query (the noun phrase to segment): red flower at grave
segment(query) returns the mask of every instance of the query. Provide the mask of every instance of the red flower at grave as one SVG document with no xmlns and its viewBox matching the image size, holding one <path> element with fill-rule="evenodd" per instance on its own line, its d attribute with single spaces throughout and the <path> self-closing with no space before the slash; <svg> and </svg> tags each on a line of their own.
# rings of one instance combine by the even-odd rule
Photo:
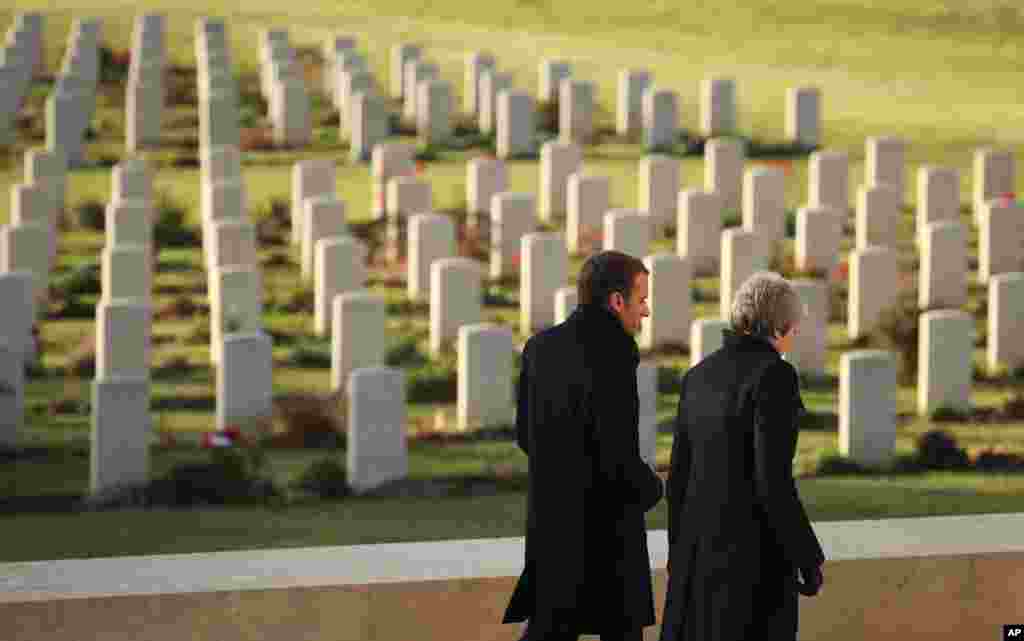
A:
<svg viewBox="0 0 1024 641">
<path fill-rule="evenodd" d="M 512 261 L 514 265 L 519 266 L 521 261 L 521 252 L 517 252 L 512 258 Z"/>
<path fill-rule="evenodd" d="M 415 167 L 415 172 L 417 176 L 422 175 L 425 168 L 425 163 L 421 160 L 417 160 Z"/>
<path fill-rule="evenodd" d="M 832 273 L 833 280 L 844 281 L 848 279 L 848 261 L 843 261 L 838 263 L 833 270 L 833 275 Z"/>
</svg>

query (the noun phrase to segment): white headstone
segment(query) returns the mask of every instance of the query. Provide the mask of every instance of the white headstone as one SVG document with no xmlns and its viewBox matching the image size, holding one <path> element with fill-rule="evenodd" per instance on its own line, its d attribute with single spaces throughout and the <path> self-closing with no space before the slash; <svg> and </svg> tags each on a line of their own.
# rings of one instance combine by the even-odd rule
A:
<svg viewBox="0 0 1024 641">
<path fill-rule="evenodd" d="M 959 169 L 930 166 L 923 166 L 918 169 L 917 178 L 917 203 L 916 230 L 919 242 L 926 224 L 936 221 L 960 222 L 960 182 Z"/>
<path fill-rule="evenodd" d="M 535 118 L 533 98 L 523 90 L 506 89 L 498 92 L 497 101 L 496 134 L 496 154 L 499 158 L 508 159 L 533 153 L 534 149 Z"/>
<path fill-rule="evenodd" d="M 786 89 L 786 110 L 785 131 L 786 139 L 795 144 L 807 147 L 814 147 L 819 144 L 821 137 L 821 99 L 820 90 L 815 87 L 799 87 Z"/>
<path fill-rule="evenodd" d="M 385 365 L 387 325 L 386 302 L 382 295 L 364 290 L 355 290 L 335 295 L 330 304 L 332 308 L 331 330 L 332 344 L 331 390 L 343 390 L 350 373 L 360 368 Z"/>
<path fill-rule="evenodd" d="M 566 223 L 567 245 L 570 254 L 579 254 L 593 247 L 599 247 L 603 230 L 603 216 L 609 210 L 610 192 L 610 181 L 608 177 L 592 175 L 582 172 L 576 172 L 569 176 L 567 188 L 567 214 Z"/>
<path fill-rule="evenodd" d="M 107 246 L 102 250 L 101 266 L 102 300 L 109 301 L 115 299 L 134 299 L 138 302 L 149 304 L 152 298 L 152 267 L 150 259 L 150 252 L 146 246 L 122 244 L 114 246 Z"/>
<path fill-rule="evenodd" d="M 317 272 L 316 267 L 316 245 L 320 239 L 337 236 L 343 236 L 348 234 L 345 203 L 337 198 L 334 194 L 322 194 L 304 199 L 304 219 L 302 225 L 302 259 L 301 272 L 304 279 L 312 279 Z"/>
<path fill-rule="evenodd" d="M 639 405 L 638 443 L 641 457 L 650 465 L 654 465 L 656 460 L 657 410 L 658 386 L 658 369 L 655 363 L 643 361 L 638 364 L 637 371 L 637 389 Z"/>
<path fill-rule="evenodd" d="M 518 275 L 519 271 L 521 240 L 523 236 L 535 230 L 537 221 L 535 197 L 531 194 L 508 192 L 502 192 L 492 196 L 490 234 L 490 278 L 497 279 Z"/>
<path fill-rule="evenodd" d="M 446 342 L 456 340 L 459 326 L 478 323 L 482 321 L 482 285 L 483 269 L 475 260 L 462 257 L 455 257 L 436 260 L 431 264 L 430 309 L 430 348 L 432 355 L 439 355 Z"/>
<path fill-rule="evenodd" d="M 954 220 L 939 220 L 927 224 L 923 230 L 920 257 L 918 296 L 918 304 L 921 309 L 945 308 L 950 309 L 966 306 L 968 299 L 968 254 L 967 231 L 963 224 Z"/>
<path fill-rule="evenodd" d="M 151 359 L 151 337 L 152 309 L 146 302 L 137 299 L 100 300 L 96 312 L 96 346 L 95 367 L 97 380 L 115 379 L 119 378 L 148 379 Z"/>
<path fill-rule="evenodd" d="M 568 78 L 562 80 L 559 89 L 559 140 L 566 143 L 570 142 L 582 145 L 586 145 L 592 142 L 594 130 L 593 122 L 596 94 L 594 82 Z"/>
<path fill-rule="evenodd" d="M 883 185 L 874 187 L 859 187 L 857 195 L 856 222 L 856 248 L 861 249 L 875 245 L 897 247 L 900 207 L 897 192 L 890 186 Z"/>
<path fill-rule="evenodd" d="M 582 169 L 582 152 L 579 146 L 552 141 L 544 144 L 541 149 L 540 176 L 540 219 L 549 222 L 555 218 L 565 216 L 567 212 L 568 192 L 568 181 L 570 176 Z"/>
<path fill-rule="evenodd" d="M 649 151 L 664 149 L 669 149 L 675 144 L 679 119 L 679 98 L 676 92 L 651 86 L 643 93 L 643 131 L 645 148 Z"/>
<path fill-rule="evenodd" d="M 336 173 L 334 160 L 305 160 L 294 163 L 292 171 L 291 212 L 292 238 L 292 244 L 300 244 L 303 237 L 303 220 L 304 208 L 303 201 L 312 196 L 336 194 Z"/>
<path fill-rule="evenodd" d="M 267 432 L 273 409 L 273 366 L 271 337 L 260 331 L 248 333 L 229 333 L 224 336 L 221 362 L 216 369 L 216 427 L 220 431 L 236 426 L 244 433 L 253 436 Z"/>
<path fill-rule="evenodd" d="M 650 219 L 652 238 L 662 238 L 666 227 L 676 224 L 678 203 L 680 199 L 681 169 L 680 162 L 674 158 L 662 155 L 650 155 L 641 159 L 639 166 L 638 187 L 638 209 L 646 214 Z"/>
<path fill-rule="evenodd" d="M 96 493 L 122 485 L 141 484 L 149 480 L 149 441 L 152 430 L 149 383 L 147 378 L 114 377 L 93 380 L 91 394 L 90 471 L 90 493 Z"/>
<path fill-rule="evenodd" d="M 413 214 L 409 219 L 408 237 L 407 286 L 409 300 L 418 301 L 429 300 L 430 284 L 430 266 L 434 260 L 456 256 L 455 228 L 451 219 L 446 214 Z"/>
<path fill-rule="evenodd" d="M 723 209 L 740 212 L 742 201 L 743 170 L 745 153 L 741 141 L 735 139 L 721 138 L 716 138 L 707 141 L 705 145 L 704 162 L 704 191 L 717 193 L 722 199 Z"/>
<path fill-rule="evenodd" d="M 849 276 L 848 311 L 848 336 L 852 340 L 868 335 L 877 325 L 881 313 L 896 303 L 899 295 L 898 272 L 898 255 L 894 249 L 882 246 L 874 246 L 864 249 L 851 251 L 848 258 Z"/>
<path fill-rule="evenodd" d="M 837 263 L 842 237 L 842 214 L 837 210 L 827 207 L 802 207 L 797 210 L 795 253 L 795 265 L 797 270 L 806 274 L 814 274 L 820 277 L 829 276 Z"/>
<path fill-rule="evenodd" d="M 457 342 L 457 390 L 456 413 L 458 430 L 464 431 L 473 428 L 512 424 L 514 420 L 513 387 L 513 363 L 515 352 L 512 329 L 489 323 L 461 325 L 458 331 Z"/>
<path fill-rule="evenodd" d="M 1016 203 L 997 200 L 991 200 L 982 204 L 978 218 L 978 282 L 986 283 L 993 275 L 1010 272 L 1024 271 L 1024 214 L 1024 207 Z"/>
<path fill-rule="evenodd" d="M 692 277 L 692 270 L 687 260 L 673 253 L 662 252 L 644 257 L 643 261 L 649 272 L 649 298 L 650 316 L 642 319 L 639 341 L 641 347 L 648 350 L 657 349 L 665 345 L 688 346 L 690 341 L 691 307 L 690 285 Z"/>
<path fill-rule="evenodd" d="M 497 101 L 499 93 L 504 90 L 513 88 L 513 78 L 511 73 L 493 70 L 486 70 L 481 74 L 478 119 L 478 126 L 481 132 L 485 134 L 494 133 L 496 129 L 497 113 Z"/>
<path fill-rule="evenodd" d="M 557 307 L 556 294 L 564 285 L 568 277 L 568 256 L 564 241 L 560 233 L 534 232 L 523 236 L 520 241 L 520 332 L 524 335 L 529 335 L 557 323 Z"/>
<path fill-rule="evenodd" d="M 651 238 L 650 227 L 647 217 L 637 210 L 623 209 L 613 209 L 606 212 L 603 217 L 603 238 L 602 249 L 620 251 L 636 258 L 642 258 L 648 254 Z"/>
<path fill-rule="evenodd" d="M 24 424 L 25 413 L 24 406 L 25 368 L 25 358 L 22 345 L 11 345 L 6 341 L 4 336 L 0 335 L 0 445 L 8 447 L 16 446 Z"/>
<path fill-rule="evenodd" d="M 849 197 L 849 161 L 847 152 L 832 150 L 816 151 L 811 153 L 808 166 L 808 177 L 809 187 L 808 206 L 812 208 L 830 207 L 836 210 L 845 218 L 850 208 Z"/>
<path fill-rule="evenodd" d="M 973 334 L 974 319 L 966 312 L 961 310 L 933 310 L 921 314 L 919 320 L 918 370 L 917 391 L 917 407 L 919 415 L 928 415 L 940 408 L 948 408 L 963 412 L 970 408 L 970 398 L 972 374 Z"/>
<path fill-rule="evenodd" d="M 901 207 L 903 203 L 905 184 L 904 180 L 905 170 L 905 143 L 901 138 L 885 136 L 887 137 L 869 137 L 866 142 L 865 183 L 866 187 L 877 187 L 881 185 L 887 185 L 896 190 L 897 198 L 897 206 Z"/>
<path fill-rule="evenodd" d="M 678 210 L 676 230 L 676 251 L 678 255 L 687 258 L 695 276 L 708 276 L 718 274 L 720 263 L 722 220 L 722 198 L 716 193 L 692 189 L 680 191 L 678 197 Z"/>
<path fill-rule="evenodd" d="M 616 130 L 619 136 L 634 137 L 638 136 L 643 127 L 643 99 L 644 93 L 651 83 L 651 74 L 648 70 L 621 69 L 618 76 L 618 84 L 616 122 Z"/>
<path fill-rule="evenodd" d="M 891 352 L 877 350 L 859 350 L 842 354 L 840 367 L 839 416 L 839 451 L 841 455 L 849 458 L 862 465 L 883 465 L 890 461 L 895 448 L 896 417 L 897 369 Z"/>
<path fill-rule="evenodd" d="M 315 332 L 321 336 L 327 335 L 332 326 L 333 302 L 338 295 L 361 290 L 365 287 L 367 276 L 366 266 L 368 250 L 365 244 L 352 236 L 329 236 L 319 240 L 315 247 L 317 255 L 314 289 L 314 318 Z"/>
<path fill-rule="evenodd" d="M 701 84 L 701 114 L 702 132 L 708 138 L 735 134 L 737 126 L 735 80 L 731 78 L 713 77 L 704 79 Z"/>
<path fill-rule="evenodd" d="M 1020 340 L 1022 330 L 1024 330 L 1024 272 L 1002 273 L 988 280 L 987 348 L 986 353 L 989 371 L 995 370 L 1000 366 L 1004 366 L 1011 372 L 1024 367 L 1024 341 Z"/>
<path fill-rule="evenodd" d="M 394 480 L 405 478 L 408 473 L 408 457 L 406 439 L 406 397 L 404 372 L 400 369 L 381 367 L 371 367 L 354 370 L 347 381 L 348 407 L 348 440 L 346 470 L 348 484 L 357 494 Z"/>
</svg>

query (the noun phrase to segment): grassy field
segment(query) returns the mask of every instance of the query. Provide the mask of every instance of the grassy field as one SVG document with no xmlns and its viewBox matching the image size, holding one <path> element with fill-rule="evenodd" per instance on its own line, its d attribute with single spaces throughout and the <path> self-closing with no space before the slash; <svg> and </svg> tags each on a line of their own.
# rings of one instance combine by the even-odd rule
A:
<svg viewBox="0 0 1024 641">
<path fill-rule="evenodd" d="M 58 66 L 73 16 L 102 17 L 104 42 L 115 51 L 129 47 L 132 19 L 139 10 L 166 12 L 171 63 L 193 68 L 193 26 L 196 16 L 226 14 L 235 64 L 243 82 L 251 82 L 257 58 L 259 28 L 288 26 L 294 47 L 318 47 L 329 33 L 354 34 L 380 82 L 387 83 L 390 46 L 401 41 L 419 42 L 461 94 L 464 57 L 469 50 L 490 49 L 520 87 L 536 92 L 538 63 L 547 56 L 571 60 L 575 75 L 598 83 L 598 127 L 611 127 L 618 69 L 641 66 L 653 72 L 656 83 L 680 92 L 682 127 L 697 130 L 700 80 L 715 72 L 736 77 L 741 133 L 768 142 L 782 139 L 785 88 L 813 83 L 823 90 L 824 147 L 849 153 L 851 197 L 863 180 L 864 138 L 895 133 L 907 139 L 906 202 L 916 203 L 916 171 L 925 164 L 959 168 L 962 203 L 970 202 L 972 150 L 990 143 L 1019 152 L 1024 126 L 1017 116 L 1022 98 L 1024 12 L 1007 4 L 959 0 L 936 3 L 899 1 L 851 3 L 825 0 L 776 6 L 762 1 L 678 5 L 652 0 L 621 4 L 536 0 L 482 4 L 458 0 L 307 3 L 287 10 L 260 0 L 239 7 L 222 3 L 184 10 L 178 3 L 142 1 L 133 4 L 64 2 L 57 8 L 19 1 L 0 11 L 0 28 L 6 28 L 16 11 L 39 9 L 46 13 L 47 59 L 51 72 Z M 11 552 L 19 559 L 287 545 L 335 544 L 393 540 L 387 532 L 400 532 L 410 540 L 467 536 L 506 536 L 521 533 L 522 495 L 512 493 L 408 508 L 372 500 L 272 513 L 250 508 L 152 514 L 22 515 L 2 519 L 21 545 Z M 800 487 L 814 519 L 829 519 L 1017 510 L 1024 478 L 949 473 L 918 477 L 803 480 Z M 154 323 L 154 368 L 185 358 L 192 369 L 153 377 L 155 426 L 180 436 L 213 429 L 214 393 L 207 344 L 194 338 L 208 317 L 201 314 Z M 289 200 L 291 163 L 300 156 L 335 159 L 338 191 L 353 223 L 368 220 L 371 193 L 368 166 L 349 164 L 330 127 L 316 127 L 316 144 L 306 152 L 256 152 L 245 154 L 243 171 L 254 219 L 263 216 L 273 198 Z M 90 377 L 50 376 L 29 381 L 26 443 L 80 445 L 87 443 L 89 415 L 73 405 L 89 398 Z M 326 341 L 313 336 L 311 313 L 285 313 L 269 304 L 264 318 L 268 329 L 291 338 L 275 344 L 275 393 L 328 393 L 329 370 L 321 366 L 296 366 L 288 361 L 298 344 L 322 351 Z M 165 129 L 167 148 L 152 153 L 155 190 L 185 208 L 189 226 L 199 223 L 199 171 L 165 164 L 191 151 L 181 142 L 197 135 L 194 104 L 170 108 Z M 467 445 L 417 444 L 410 449 L 411 476 L 489 473 L 496 464 L 524 474 L 526 460 L 511 442 Z M 836 449 L 839 354 L 850 347 L 842 322 L 829 326 L 829 384 L 804 390 L 805 402 L 826 427 L 801 432 L 796 470 L 805 474 Z M 88 484 L 87 459 L 70 457 L 44 463 L 25 461 L 0 467 L 0 493 L 10 496 L 84 491 Z M 205 301 L 206 277 L 199 248 L 162 250 L 153 304 L 158 310 L 182 298 Z M 639 146 L 612 141 L 585 150 L 587 168 L 610 177 L 612 206 L 629 207 L 636 203 Z M 465 200 L 465 163 L 480 151 L 447 152 L 423 168 L 438 210 L 458 210 Z M 48 369 L 68 367 L 75 350 L 96 331 L 92 317 L 43 321 L 44 364 Z M 102 89 L 90 155 L 123 156 L 123 84 Z M 945 425 L 971 453 L 989 447 L 1024 453 L 1024 421 Z M 283 302 L 300 287 L 297 253 L 285 245 L 260 248 L 260 260 L 287 259 L 264 267 L 265 300 Z M 97 262 L 104 240 L 101 232 L 73 229 L 61 233 L 56 280 L 83 263 Z M 98 168 L 74 171 L 68 180 L 68 206 L 109 200 L 110 170 Z M 936 426 L 914 416 L 914 388 L 899 389 L 896 453 L 911 453 L 915 437 Z M 0 194 L 21 180 L 21 153 L 43 141 L 23 131 L 18 143 L 0 163 Z M 976 384 L 971 401 L 980 408 L 998 408 L 1020 385 L 1002 378 Z M 807 199 L 807 161 L 800 156 L 787 168 L 787 208 L 800 207 Z M 537 161 L 509 162 L 510 189 L 536 193 L 540 179 Z M 428 316 L 422 312 L 391 317 L 388 327 L 396 338 L 414 334 L 424 349 Z M 694 317 L 717 316 L 717 279 L 697 279 Z M 290 479 L 321 452 L 275 452 L 275 473 Z M 410 404 L 410 430 L 426 429 L 437 409 L 451 413 L 453 401 Z M 703 159 L 682 158 L 684 189 L 703 186 Z M 58 532 L 71 517 L 83 533 L 78 550 L 39 532 Z M 904 264 L 913 266 L 913 213 L 908 209 L 900 229 Z M 386 282 L 387 270 L 374 270 L 374 290 L 401 304 L 405 287 Z M 972 271 L 970 308 L 983 328 L 985 294 Z M 485 316 L 517 326 L 517 307 L 487 306 Z M 38 120 L 48 87 L 38 83 L 24 112 Z M 110 542 L 109 531 L 136 532 L 134 519 L 146 522 L 150 536 Z M 659 396 L 659 421 L 672 418 L 676 398 Z M 658 439 L 658 461 L 667 464 L 672 435 L 663 432 Z M 165 471 L 178 459 L 154 449 L 154 471 Z M 687 356 L 651 355 L 659 365 L 686 367 Z M 649 515 L 651 527 L 664 527 L 663 505 Z M 652 251 L 673 251 L 674 239 L 653 242 Z M 511 302 L 518 300 L 517 286 L 496 288 Z M 0 223 L 9 219 L 9 198 L 0 198 Z M 416 523 L 416 527 L 397 527 L 396 512 Z M 971 229 L 971 255 L 976 256 L 977 230 Z M 53 411 L 54 401 L 72 408 Z M 982 364 L 982 342 L 974 360 Z M 316 105 L 314 119 L 327 114 Z"/>
<path fill-rule="evenodd" d="M 524 532 L 526 496 L 512 492 L 486 496 L 439 499 L 360 499 L 292 506 L 284 510 L 250 507 L 238 507 L 84 513 L 71 516 L 60 514 L 22 514 L 2 519 L 6 540 L 15 543 L 0 550 L 0 562 L 202 552 L 267 548 L 365 544 L 522 536 Z M 922 477 L 862 478 L 842 477 L 800 480 L 799 491 L 813 522 L 822 521 L 1017 512 L 1024 510 L 1024 477 L 934 473 Z M 667 529 L 667 508 L 664 501 L 647 514 L 648 529 Z M 74 528 L 74 536 L 68 536 L 68 528 Z"/>
</svg>

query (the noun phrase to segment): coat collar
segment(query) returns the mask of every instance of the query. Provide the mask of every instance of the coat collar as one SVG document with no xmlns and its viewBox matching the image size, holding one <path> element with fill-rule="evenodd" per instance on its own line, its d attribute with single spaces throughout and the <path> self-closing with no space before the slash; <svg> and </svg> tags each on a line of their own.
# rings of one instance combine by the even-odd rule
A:
<svg viewBox="0 0 1024 641">
<path fill-rule="evenodd" d="M 639 349 L 633 336 L 628 333 L 617 315 L 606 307 L 598 304 L 580 304 L 574 311 L 571 318 L 580 324 L 586 334 L 596 341 L 635 362 L 639 363 Z"/>
<path fill-rule="evenodd" d="M 742 349 L 751 349 L 766 350 L 778 355 L 780 354 L 775 346 L 766 338 L 759 336 L 748 334 L 741 334 L 730 328 L 726 328 L 722 330 L 723 338 L 723 346 L 728 347 Z"/>
</svg>

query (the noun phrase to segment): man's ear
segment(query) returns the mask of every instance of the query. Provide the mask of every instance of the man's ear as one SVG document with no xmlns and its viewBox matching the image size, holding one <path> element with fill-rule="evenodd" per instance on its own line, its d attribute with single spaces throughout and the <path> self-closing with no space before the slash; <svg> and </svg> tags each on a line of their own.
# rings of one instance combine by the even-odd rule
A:
<svg viewBox="0 0 1024 641">
<path fill-rule="evenodd" d="M 613 310 L 618 311 L 616 304 L 616 297 L 618 297 L 618 301 L 621 306 L 625 307 L 625 302 L 624 298 L 620 292 L 612 292 L 608 299 L 609 307 Z"/>
</svg>

